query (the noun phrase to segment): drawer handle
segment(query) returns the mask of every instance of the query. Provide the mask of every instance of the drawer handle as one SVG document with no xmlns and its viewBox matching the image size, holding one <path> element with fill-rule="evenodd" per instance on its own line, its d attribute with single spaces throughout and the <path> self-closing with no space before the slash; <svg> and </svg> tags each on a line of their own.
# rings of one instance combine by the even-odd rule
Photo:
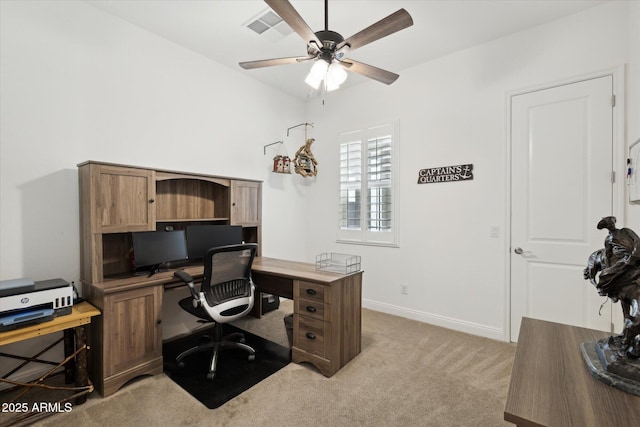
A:
<svg viewBox="0 0 640 427">
<path fill-rule="evenodd" d="M 306 293 L 310 295 L 316 295 L 316 290 L 312 289 L 306 289 Z"/>
<path fill-rule="evenodd" d="M 308 306 L 307 305 L 306 310 L 311 313 L 314 313 L 318 310 L 314 307 L 312 306 Z"/>
<path fill-rule="evenodd" d="M 312 332 L 307 332 L 305 335 L 307 338 L 312 340 L 316 339 L 316 338 L 315 334 L 311 333 Z"/>
</svg>

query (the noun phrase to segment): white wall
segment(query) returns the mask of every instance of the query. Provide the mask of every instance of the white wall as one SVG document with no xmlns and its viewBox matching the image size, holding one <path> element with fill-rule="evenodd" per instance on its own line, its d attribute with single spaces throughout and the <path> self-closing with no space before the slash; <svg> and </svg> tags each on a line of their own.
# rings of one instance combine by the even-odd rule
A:
<svg viewBox="0 0 640 427">
<path fill-rule="evenodd" d="M 309 119 L 316 123 L 315 155 L 322 163 L 321 177 L 309 192 L 307 253 L 310 261 L 317 252 L 332 251 L 362 255 L 364 272 L 364 306 L 498 339 L 508 339 L 508 223 L 507 94 L 517 90 L 560 81 L 624 65 L 629 55 L 628 4 L 619 2 L 600 7 L 400 72 L 401 78 L 390 87 L 372 81 L 351 89 L 328 94 L 325 108 L 318 102 L 309 102 Z M 400 119 L 400 248 L 392 248 L 339 244 L 335 243 L 337 217 L 338 157 L 337 138 L 340 132 L 392 119 Z M 418 170 L 423 168 L 474 163 L 474 180 L 467 182 L 417 185 Z M 490 237 L 491 226 L 500 226 L 500 237 Z M 409 284 L 408 295 L 400 295 L 400 283 Z"/>
<path fill-rule="evenodd" d="M 629 3 L 628 18 L 628 29 L 629 57 L 627 69 L 627 122 L 626 145 L 627 147 L 640 138 L 640 24 L 640 2 L 634 1 Z M 631 228 L 638 233 L 640 233 L 640 204 L 627 204 L 626 222 L 623 225 Z"/>
<path fill-rule="evenodd" d="M 304 121 L 304 104 L 246 77 L 81 2 L 2 2 L 1 73 L 2 106 L 1 125 L 1 234 L 0 279 L 28 276 L 36 280 L 59 276 L 77 282 L 79 275 L 79 246 L 77 164 L 88 159 L 103 161 L 265 180 L 264 199 L 264 253 L 285 256 L 298 254 L 303 246 L 293 239 L 283 248 L 277 231 L 300 224 L 302 220 L 296 212 L 300 195 L 294 189 L 295 181 L 274 181 L 270 174 L 271 158 L 263 155 L 263 146 L 285 136 L 287 127 Z"/>
<path fill-rule="evenodd" d="M 297 188 L 304 184 L 302 178 L 285 180 L 270 173 L 273 158 L 262 154 L 264 145 L 284 138 L 288 127 L 305 121 L 304 103 L 265 86 L 239 72 L 234 72 L 206 58 L 131 25 L 83 2 L 1 1 L 0 6 L 0 197 L 0 280 L 27 277 L 37 280 L 59 277 L 79 283 L 79 229 L 77 164 L 86 160 L 94 160 L 263 180 L 263 254 L 294 259 L 305 250 L 304 243 L 296 238 L 283 239 L 283 230 L 298 230 L 304 227 L 304 196 Z"/>
</svg>

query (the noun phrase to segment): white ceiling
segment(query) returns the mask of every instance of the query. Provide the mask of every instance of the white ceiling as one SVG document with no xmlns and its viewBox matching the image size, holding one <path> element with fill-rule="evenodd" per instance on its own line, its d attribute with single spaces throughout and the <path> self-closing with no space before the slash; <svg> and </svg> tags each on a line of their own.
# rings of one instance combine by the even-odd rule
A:
<svg viewBox="0 0 640 427">
<path fill-rule="evenodd" d="M 609 0 L 393 0 L 389 1 L 329 0 L 329 29 L 340 33 L 345 39 L 401 8 L 407 9 L 415 25 L 353 51 L 349 56 L 356 60 L 400 74 L 406 68 L 519 31 L 557 19 L 603 3 Z M 249 70 L 244 70 L 237 64 L 242 61 L 306 55 L 306 45 L 294 31 L 285 37 L 272 29 L 259 36 L 245 25 L 268 9 L 266 2 L 254 0 L 85 0 L 90 4 L 160 36 L 201 54 L 228 67 L 301 99 L 311 98 L 318 95 L 303 82 L 311 64 L 303 63 Z M 313 31 L 324 29 L 324 0 L 289 0 Z M 370 80 L 350 72 L 344 88 Z"/>
</svg>

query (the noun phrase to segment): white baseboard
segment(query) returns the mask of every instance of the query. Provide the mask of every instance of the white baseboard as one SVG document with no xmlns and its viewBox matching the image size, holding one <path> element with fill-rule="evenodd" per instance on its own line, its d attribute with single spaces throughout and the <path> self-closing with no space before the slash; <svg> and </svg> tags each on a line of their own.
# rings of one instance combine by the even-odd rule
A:
<svg viewBox="0 0 640 427">
<path fill-rule="evenodd" d="M 450 329 L 492 339 L 500 341 L 505 341 L 505 332 L 501 329 L 453 318 L 443 316 L 402 307 L 363 298 L 362 302 L 364 308 L 382 312 Z"/>
</svg>

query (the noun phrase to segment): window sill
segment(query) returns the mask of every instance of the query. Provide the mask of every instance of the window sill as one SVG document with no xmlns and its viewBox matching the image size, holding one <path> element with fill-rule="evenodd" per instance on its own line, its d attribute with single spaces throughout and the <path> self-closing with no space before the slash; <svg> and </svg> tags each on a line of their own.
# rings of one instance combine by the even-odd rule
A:
<svg viewBox="0 0 640 427">
<path fill-rule="evenodd" d="M 399 245 L 396 243 L 378 242 L 360 241 L 354 240 L 338 239 L 337 238 L 336 243 L 341 244 L 347 244 L 360 245 L 371 246 L 384 247 L 399 248 Z"/>
</svg>

